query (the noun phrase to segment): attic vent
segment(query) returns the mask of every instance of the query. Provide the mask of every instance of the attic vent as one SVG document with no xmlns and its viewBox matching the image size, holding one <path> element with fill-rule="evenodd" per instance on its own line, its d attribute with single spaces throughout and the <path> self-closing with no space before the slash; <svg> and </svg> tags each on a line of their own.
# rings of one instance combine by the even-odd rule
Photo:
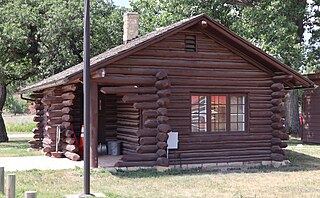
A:
<svg viewBox="0 0 320 198">
<path fill-rule="evenodd" d="M 196 52 L 197 50 L 196 40 L 196 36 L 194 35 L 186 35 L 185 40 L 185 47 L 186 51 L 191 52 Z"/>
</svg>

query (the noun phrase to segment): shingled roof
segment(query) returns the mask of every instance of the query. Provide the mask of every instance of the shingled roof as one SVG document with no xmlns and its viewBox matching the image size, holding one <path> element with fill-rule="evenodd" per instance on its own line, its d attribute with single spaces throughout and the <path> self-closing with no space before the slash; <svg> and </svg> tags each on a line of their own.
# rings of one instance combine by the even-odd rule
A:
<svg viewBox="0 0 320 198">
<path fill-rule="evenodd" d="M 250 54 L 263 64 L 269 67 L 273 67 L 293 76 L 303 87 L 312 87 L 314 83 L 286 65 L 282 63 L 245 40 L 241 38 L 224 26 L 204 14 L 201 14 L 196 16 L 182 20 L 169 26 L 157 30 L 135 39 L 125 44 L 120 45 L 94 57 L 90 59 L 90 70 L 94 69 L 95 67 L 107 62 L 110 63 L 117 60 L 115 59 L 121 55 L 128 56 L 137 48 L 146 47 L 151 44 L 176 32 L 194 25 L 202 20 L 206 20 L 210 22 L 207 24 L 219 32 L 224 34 L 225 39 L 227 39 L 231 42 L 237 42 L 239 48 L 246 53 Z M 20 93 L 25 93 L 33 91 L 37 91 L 52 87 L 70 83 L 70 79 L 82 74 L 83 68 L 83 63 L 71 67 L 61 72 L 47 78 L 30 86 L 28 86 L 20 90 Z"/>
</svg>

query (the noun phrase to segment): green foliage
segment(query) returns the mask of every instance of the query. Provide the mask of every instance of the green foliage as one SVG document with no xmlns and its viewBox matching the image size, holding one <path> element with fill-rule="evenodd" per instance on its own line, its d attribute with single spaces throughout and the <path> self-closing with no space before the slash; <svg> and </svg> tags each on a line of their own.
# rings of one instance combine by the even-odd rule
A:
<svg viewBox="0 0 320 198">
<path fill-rule="evenodd" d="M 1 70 L 7 84 L 13 84 L 17 86 L 22 86 L 29 82 L 46 77 L 59 72 L 82 61 L 83 51 L 83 1 L 73 0 L 40 1 L 36 0 L 8 0 L 0 4 L 0 58 Z M 98 0 L 91 0 L 91 56 L 99 54 L 104 51 L 121 43 L 122 29 L 122 16 L 125 10 L 114 5 L 112 1 Z"/>
<path fill-rule="evenodd" d="M 15 90 L 12 86 L 8 86 L 7 89 L 7 97 L 6 102 L 4 107 L 4 111 L 8 113 L 19 114 L 27 113 L 28 111 L 28 107 L 29 103 L 26 101 L 21 99 L 19 95 L 15 94 L 16 92 L 16 88 Z"/>
</svg>

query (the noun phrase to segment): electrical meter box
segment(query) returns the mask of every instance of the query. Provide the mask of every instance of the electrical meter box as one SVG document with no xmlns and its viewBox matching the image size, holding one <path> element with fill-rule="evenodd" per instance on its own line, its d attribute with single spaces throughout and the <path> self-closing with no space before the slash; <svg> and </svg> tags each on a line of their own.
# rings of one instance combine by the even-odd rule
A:
<svg viewBox="0 0 320 198">
<path fill-rule="evenodd" d="M 168 147 L 166 148 L 171 149 L 178 149 L 178 132 L 169 132 L 168 135 L 168 139 L 167 141 Z"/>
</svg>

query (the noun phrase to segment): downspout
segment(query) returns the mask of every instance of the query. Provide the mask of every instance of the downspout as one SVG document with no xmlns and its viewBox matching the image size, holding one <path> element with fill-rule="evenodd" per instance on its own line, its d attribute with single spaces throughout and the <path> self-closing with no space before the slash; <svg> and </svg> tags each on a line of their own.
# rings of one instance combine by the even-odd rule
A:
<svg viewBox="0 0 320 198">
<path fill-rule="evenodd" d="M 34 102 L 37 101 L 35 99 L 27 98 L 23 97 L 23 94 L 20 94 L 20 98 L 23 100 Z"/>
</svg>

